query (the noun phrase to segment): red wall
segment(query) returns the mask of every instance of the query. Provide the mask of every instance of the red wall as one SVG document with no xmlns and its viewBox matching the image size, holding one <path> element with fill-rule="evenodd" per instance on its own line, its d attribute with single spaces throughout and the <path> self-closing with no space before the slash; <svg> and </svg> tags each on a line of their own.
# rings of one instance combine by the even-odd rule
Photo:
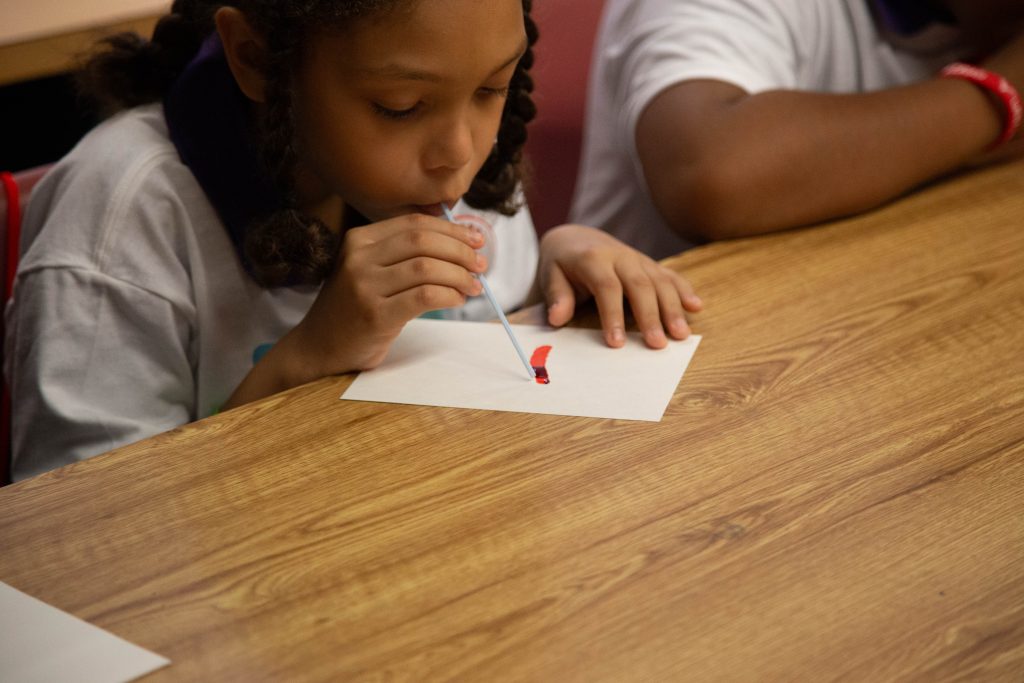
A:
<svg viewBox="0 0 1024 683">
<path fill-rule="evenodd" d="M 604 0 L 535 0 L 533 14 L 540 30 L 540 38 L 535 49 L 536 60 L 533 72 L 536 87 L 534 95 L 539 115 L 530 125 L 526 153 L 533 168 L 533 180 L 526 190 L 538 233 L 566 221 L 578 169 L 590 58 Z"/>
</svg>

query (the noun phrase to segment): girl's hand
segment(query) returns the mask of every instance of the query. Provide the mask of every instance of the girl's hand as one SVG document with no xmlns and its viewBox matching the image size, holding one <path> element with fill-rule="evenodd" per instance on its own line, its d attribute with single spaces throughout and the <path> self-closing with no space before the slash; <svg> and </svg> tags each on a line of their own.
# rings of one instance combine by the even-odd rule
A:
<svg viewBox="0 0 1024 683">
<path fill-rule="evenodd" d="M 592 295 L 596 301 L 606 342 L 611 347 L 621 347 L 625 344 L 624 297 L 629 301 L 634 317 L 647 345 L 655 350 L 667 346 L 666 330 L 674 339 L 684 339 L 691 333 L 683 311 L 696 312 L 702 310 L 702 302 L 685 279 L 606 233 L 597 229 L 576 225 L 564 225 L 546 232 L 541 242 L 539 283 L 548 308 L 548 322 L 554 326 L 562 326 L 571 320 L 577 300 L 582 296 Z"/>
<path fill-rule="evenodd" d="M 480 294 L 481 284 L 472 274 L 484 272 L 488 263 L 474 250 L 483 246 L 484 238 L 478 231 L 431 216 L 412 214 L 349 230 L 345 235 L 337 267 L 325 284 L 310 310 L 295 331 L 301 341 L 299 345 L 309 364 L 305 370 L 315 378 L 375 367 L 383 360 L 391 344 L 407 322 L 428 311 L 464 305 L 467 297 Z"/>
</svg>

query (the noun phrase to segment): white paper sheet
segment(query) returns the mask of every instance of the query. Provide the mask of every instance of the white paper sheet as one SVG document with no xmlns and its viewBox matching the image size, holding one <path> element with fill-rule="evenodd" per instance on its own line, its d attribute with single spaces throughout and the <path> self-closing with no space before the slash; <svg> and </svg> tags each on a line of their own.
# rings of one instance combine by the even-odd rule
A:
<svg viewBox="0 0 1024 683">
<path fill-rule="evenodd" d="M 607 348 L 599 331 L 519 325 L 512 326 L 529 360 L 538 347 L 551 346 L 545 366 L 551 383 L 544 385 L 531 381 L 503 328 L 500 324 L 416 319 L 408 324 L 392 347 L 387 358 L 378 368 L 361 373 L 340 398 L 353 400 L 603 418 L 660 421 L 701 339 L 694 335 L 684 341 L 672 341 L 665 350 L 647 349 L 638 333 L 631 333 L 624 349 Z"/>
<path fill-rule="evenodd" d="M 73 681 L 77 683 L 118 683 L 130 681 L 170 664 L 168 659 L 152 653 L 0 582 L 0 679 L 6 683 L 50 683 L 58 681 Z"/>
</svg>

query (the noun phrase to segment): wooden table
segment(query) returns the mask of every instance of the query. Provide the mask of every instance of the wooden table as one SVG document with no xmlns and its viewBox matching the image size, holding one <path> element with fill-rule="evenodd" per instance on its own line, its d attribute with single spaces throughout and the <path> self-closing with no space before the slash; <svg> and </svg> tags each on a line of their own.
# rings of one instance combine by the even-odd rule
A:
<svg viewBox="0 0 1024 683">
<path fill-rule="evenodd" d="M 133 31 L 149 36 L 158 17 L 170 9 L 170 0 L 90 0 L 86 2 L 70 2 L 63 0 L 0 0 L 0 85 L 52 75 L 73 69 L 77 64 L 81 54 L 102 37 L 124 31 Z"/>
<path fill-rule="evenodd" d="M 1024 162 L 952 180 L 868 216 L 824 227 L 698 248 L 671 262 L 689 274 L 709 306 L 694 322 L 704 341 L 660 424 L 341 402 L 349 378 L 327 379 L 0 491 L 0 580 L 174 660 L 147 680 L 566 681 L 740 681 L 1023 680 L 1024 676 Z"/>
</svg>

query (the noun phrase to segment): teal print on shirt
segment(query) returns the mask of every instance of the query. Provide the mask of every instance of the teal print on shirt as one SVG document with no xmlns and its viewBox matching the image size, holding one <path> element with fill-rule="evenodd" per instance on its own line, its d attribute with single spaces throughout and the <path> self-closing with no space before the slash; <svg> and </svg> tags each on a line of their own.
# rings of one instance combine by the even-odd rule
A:
<svg viewBox="0 0 1024 683">
<path fill-rule="evenodd" d="M 252 362 L 254 366 L 259 362 L 274 345 L 273 343 L 267 343 L 259 345 L 255 348 L 252 354 Z M 210 414 L 210 416 L 216 415 L 220 413 L 223 404 L 214 407 Z"/>
<path fill-rule="evenodd" d="M 252 356 L 252 362 L 254 366 L 260 362 L 260 361 L 274 345 L 273 343 L 266 343 L 258 346 L 254 349 Z"/>
<path fill-rule="evenodd" d="M 441 310 L 428 311 L 419 316 L 422 319 L 429 319 L 442 320 L 446 319 L 445 311 L 448 309 L 439 309 Z"/>
</svg>

